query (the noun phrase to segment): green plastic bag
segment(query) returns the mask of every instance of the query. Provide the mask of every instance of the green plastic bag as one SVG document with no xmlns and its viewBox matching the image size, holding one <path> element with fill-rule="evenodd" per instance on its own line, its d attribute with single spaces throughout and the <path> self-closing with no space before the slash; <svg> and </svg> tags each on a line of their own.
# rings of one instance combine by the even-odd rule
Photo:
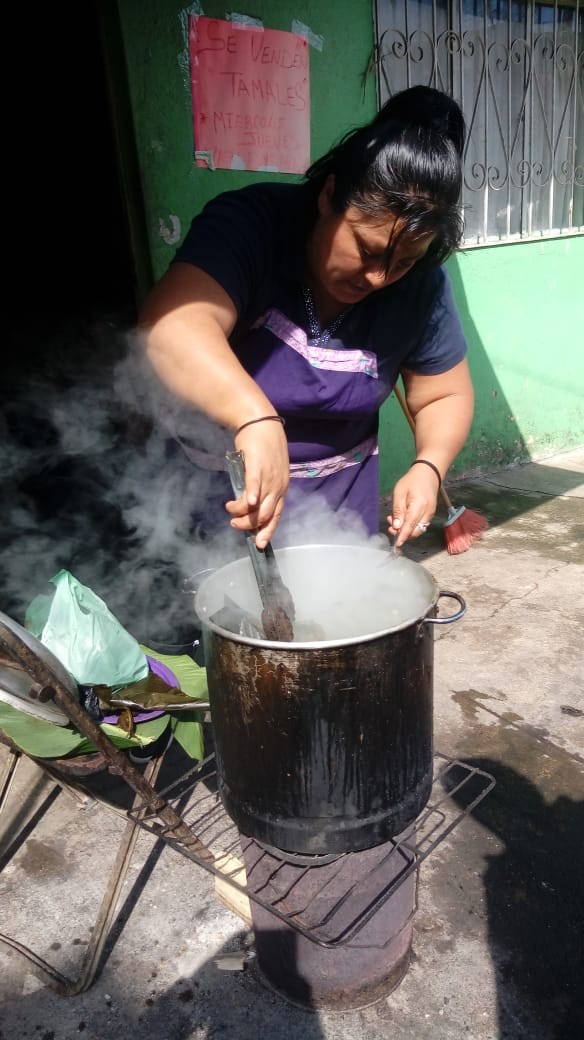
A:
<svg viewBox="0 0 584 1040">
<path fill-rule="evenodd" d="M 49 580 L 56 588 L 52 598 L 38 596 L 31 603 L 26 614 L 26 627 L 51 650 L 80 685 L 104 685 L 115 688 L 123 687 L 146 677 L 148 673 L 148 662 L 136 639 L 127 632 L 98 595 L 82 584 L 68 571 L 62 570 Z"/>
</svg>

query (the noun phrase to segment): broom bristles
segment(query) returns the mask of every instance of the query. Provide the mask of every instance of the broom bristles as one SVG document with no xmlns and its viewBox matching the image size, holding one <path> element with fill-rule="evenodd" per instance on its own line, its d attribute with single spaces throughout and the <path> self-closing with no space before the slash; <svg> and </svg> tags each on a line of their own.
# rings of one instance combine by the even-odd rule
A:
<svg viewBox="0 0 584 1040">
<path fill-rule="evenodd" d="M 486 519 L 479 514 L 463 506 L 457 509 L 449 510 L 449 515 L 444 528 L 444 534 L 446 547 L 449 554 L 453 555 L 462 553 L 470 549 L 476 540 L 480 538 L 489 525 Z"/>
</svg>

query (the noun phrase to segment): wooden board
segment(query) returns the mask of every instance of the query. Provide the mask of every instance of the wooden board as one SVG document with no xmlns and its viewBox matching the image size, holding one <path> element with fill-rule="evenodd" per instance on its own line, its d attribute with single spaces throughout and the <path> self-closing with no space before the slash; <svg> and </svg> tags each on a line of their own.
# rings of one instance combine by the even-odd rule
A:
<svg viewBox="0 0 584 1040">
<path fill-rule="evenodd" d="M 237 858 L 226 853 L 219 853 L 215 859 L 215 866 L 225 877 L 215 876 L 215 894 L 217 899 L 232 912 L 239 916 L 251 929 L 252 921 L 250 902 L 247 896 L 232 885 L 229 878 L 242 886 L 246 886 L 246 876 L 244 864 Z"/>
</svg>

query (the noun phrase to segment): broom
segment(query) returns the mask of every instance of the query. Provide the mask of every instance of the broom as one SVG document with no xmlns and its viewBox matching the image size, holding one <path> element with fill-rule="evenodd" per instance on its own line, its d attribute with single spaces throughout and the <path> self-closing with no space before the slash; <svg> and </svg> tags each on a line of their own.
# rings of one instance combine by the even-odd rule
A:
<svg viewBox="0 0 584 1040">
<path fill-rule="evenodd" d="M 455 507 L 441 484 L 439 493 L 448 511 L 448 515 L 444 525 L 444 533 L 445 545 L 449 554 L 459 554 L 467 551 L 488 527 L 488 522 L 483 516 L 463 506 Z M 402 391 L 396 383 L 394 387 L 394 392 L 411 429 L 415 433 L 415 424 Z"/>
</svg>

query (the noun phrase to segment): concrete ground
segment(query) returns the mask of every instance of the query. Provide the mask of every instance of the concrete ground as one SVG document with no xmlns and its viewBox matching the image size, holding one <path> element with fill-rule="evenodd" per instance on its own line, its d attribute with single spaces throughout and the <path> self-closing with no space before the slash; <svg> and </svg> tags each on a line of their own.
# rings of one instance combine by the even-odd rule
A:
<svg viewBox="0 0 584 1040">
<path fill-rule="evenodd" d="M 435 744 L 440 753 L 475 765 L 496 777 L 496 786 L 421 864 L 411 967 L 396 990 L 368 1008 L 342 1013 L 302 1010 L 265 987 L 249 955 L 250 929 L 215 898 L 213 877 L 149 834 L 141 832 L 99 973 L 89 991 L 67 999 L 53 992 L 16 951 L 0 944 L 0 1040 L 118 1040 L 132 1036 L 163 1040 L 257 1040 L 487 1040 L 573 1040 L 584 1035 L 583 933 L 584 901 L 584 653 L 584 450 L 578 450 L 449 487 L 454 504 L 481 511 L 490 521 L 489 531 L 465 553 L 451 557 L 444 549 L 442 519 L 407 552 L 434 574 L 440 587 L 462 593 L 469 607 L 463 621 L 435 629 Z M 33 948 L 65 974 L 75 978 L 125 821 L 97 803 L 79 803 L 53 785 L 34 763 L 23 759 L 0 821 L 0 931 Z M 0 764 L 8 754 L 0 745 Z"/>
</svg>

